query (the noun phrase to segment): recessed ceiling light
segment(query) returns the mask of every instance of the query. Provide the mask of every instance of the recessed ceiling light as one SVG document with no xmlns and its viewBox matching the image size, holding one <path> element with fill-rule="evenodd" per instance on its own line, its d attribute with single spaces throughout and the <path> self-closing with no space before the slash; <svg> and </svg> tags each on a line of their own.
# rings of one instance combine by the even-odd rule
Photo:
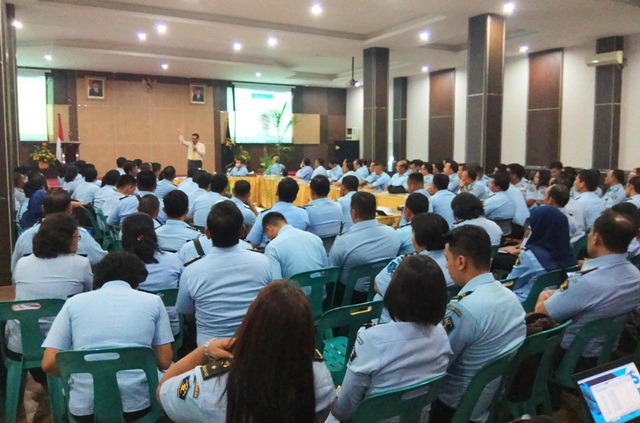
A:
<svg viewBox="0 0 640 423">
<path fill-rule="evenodd" d="M 256 77 L 261 77 L 261 73 L 260 72 L 256 72 L 255 76 L 256 74 Z"/>
<path fill-rule="evenodd" d="M 52 60 L 52 55 L 50 54 L 45 54 L 44 56 L 45 60 L 50 61 Z"/>
<path fill-rule="evenodd" d="M 503 12 L 506 14 L 511 14 L 514 12 L 515 8 L 515 4 L 513 3 L 505 3 L 503 7 Z"/>
<path fill-rule="evenodd" d="M 19 21 L 18 20 L 14 20 L 12 23 L 12 26 L 18 29 L 19 29 L 23 28 L 23 24 Z"/>
<path fill-rule="evenodd" d="M 323 9 L 321 5 L 317 3 L 315 4 L 313 4 L 311 8 L 311 13 L 315 15 L 320 15 L 323 11 Z"/>
<path fill-rule="evenodd" d="M 355 81 L 354 87 L 360 87 L 361 85 L 362 84 L 358 81 Z"/>
<path fill-rule="evenodd" d="M 429 38 L 429 32 L 425 31 L 422 31 L 420 34 L 420 39 L 424 41 L 427 41 Z"/>
<path fill-rule="evenodd" d="M 278 42 L 277 38 L 273 37 L 269 37 L 267 41 L 269 46 L 275 46 L 279 43 Z"/>
<path fill-rule="evenodd" d="M 166 33 L 167 29 L 167 26 L 165 24 L 159 23 L 158 25 L 157 23 L 156 29 L 158 33 Z"/>
<path fill-rule="evenodd" d="M 529 47 L 526 45 L 522 45 L 519 50 L 521 54 L 522 53 L 527 53 L 529 51 Z"/>
<path fill-rule="evenodd" d="M 239 42 L 234 42 L 233 45 L 233 49 L 237 51 L 240 51 L 242 48 L 242 44 Z"/>
<path fill-rule="evenodd" d="M 425 65 L 424 67 L 423 65 L 421 69 L 423 73 L 427 73 L 429 71 L 429 67 Z"/>
<path fill-rule="evenodd" d="M 167 70 L 169 66 L 168 63 L 164 62 L 166 63 L 162 63 L 161 66 L 163 70 Z"/>
<path fill-rule="evenodd" d="M 137 35 L 137 38 L 142 41 L 145 41 L 147 38 L 147 34 L 143 32 L 139 32 Z"/>
</svg>

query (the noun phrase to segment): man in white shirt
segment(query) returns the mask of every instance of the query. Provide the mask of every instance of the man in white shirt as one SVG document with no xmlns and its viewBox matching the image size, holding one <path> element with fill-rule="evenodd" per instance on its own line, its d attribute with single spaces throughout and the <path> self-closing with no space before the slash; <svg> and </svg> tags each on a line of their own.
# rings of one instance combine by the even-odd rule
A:
<svg viewBox="0 0 640 423">
<path fill-rule="evenodd" d="M 180 143 L 188 147 L 187 153 L 188 165 L 188 169 L 193 168 L 202 168 L 202 162 L 205 152 L 205 145 L 199 141 L 199 134 L 193 133 L 191 138 L 191 142 L 186 141 L 179 130 L 179 139 Z"/>
</svg>

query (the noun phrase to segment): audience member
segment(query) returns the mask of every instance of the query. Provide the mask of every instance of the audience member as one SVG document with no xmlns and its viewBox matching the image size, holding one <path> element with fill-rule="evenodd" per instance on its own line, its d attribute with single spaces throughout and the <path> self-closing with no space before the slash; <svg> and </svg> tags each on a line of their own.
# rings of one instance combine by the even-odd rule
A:
<svg viewBox="0 0 640 423">
<path fill-rule="evenodd" d="M 411 223 L 414 216 L 423 213 L 429 213 L 430 205 L 429 199 L 425 196 L 414 192 L 408 196 L 403 211 L 403 216 L 406 222 L 405 224 L 400 226 L 396 231 L 400 244 L 399 255 L 412 254 L 415 250 L 412 240 L 412 227 Z M 422 176 L 419 174 L 411 174 L 419 176 L 422 181 Z"/>
<path fill-rule="evenodd" d="M 119 157 L 116 161 L 117 168 L 114 170 L 118 171 L 119 175 L 123 175 L 126 173 L 124 169 L 123 170 L 124 165 L 127 161 L 128 160 L 124 157 Z"/>
<path fill-rule="evenodd" d="M 258 212 L 251 199 L 251 187 L 250 183 L 244 180 L 239 180 L 235 182 L 233 190 L 233 195 L 230 200 L 236 204 L 243 216 L 243 223 L 247 232 L 248 232 L 255 223 Z"/>
<path fill-rule="evenodd" d="M 372 160 L 369 164 L 368 175 L 365 179 L 359 181 L 359 185 L 361 186 L 372 185 L 379 177 L 379 176 L 375 171 L 376 162 Z"/>
<path fill-rule="evenodd" d="M 493 177 L 487 188 L 492 192 L 484 202 L 484 213 L 487 218 L 493 220 L 502 220 L 509 219 L 513 220 L 516 214 L 516 207 L 515 203 L 511 197 L 507 192 L 510 187 L 509 178 L 509 173 L 499 171 L 494 173 Z"/>
<path fill-rule="evenodd" d="M 312 173 L 311 179 L 312 179 L 316 176 L 320 175 L 323 176 L 328 177 L 328 173 L 324 166 L 324 159 L 320 158 L 317 158 L 314 163 L 314 169 Z"/>
<path fill-rule="evenodd" d="M 211 180 L 213 175 L 203 170 L 200 170 L 196 168 L 192 168 L 193 170 L 198 172 L 194 176 L 194 181 L 196 184 L 196 190 L 188 190 L 191 191 L 187 193 L 189 206 L 189 209 L 192 210 L 196 200 L 201 196 L 210 192 L 211 186 Z"/>
<path fill-rule="evenodd" d="M 517 163 L 511 163 L 507 165 L 507 173 L 509 174 L 509 178 L 510 184 L 518 190 L 521 194 L 524 200 L 526 198 L 526 194 L 531 185 L 529 181 L 525 178 L 525 170 L 523 166 Z"/>
<path fill-rule="evenodd" d="M 460 180 L 458 174 L 457 175 L 459 164 L 453 160 L 448 160 L 444 163 L 444 167 L 442 171 L 449 179 L 449 183 L 447 189 L 454 194 L 458 192 L 460 185 Z"/>
<path fill-rule="evenodd" d="M 602 198 L 604 200 L 606 208 L 610 208 L 624 201 L 626 196 L 625 191 L 625 172 L 619 169 L 609 170 L 604 181 L 606 187 L 608 187 Z"/>
<path fill-rule="evenodd" d="M 365 162 L 361 159 L 354 159 L 353 164 L 355 172 L 355 176 L 358 178 L 359 182 L 365 180 L 369 175 L 369 171 L 367 167 Z"/>
<path fill-rule="evenodd" d="M 640 208 L 640 176 L 634 176 L 627 181 L 625 192 L 627 197 L 625 202 L 630 202 L 638 208 Z M 28 191 L 25 185 L 25 193 Z"/>
<path fill-rule="evenodd" d="M 460 186 L 459 193 L 469 193 L 475 196 L 480 199 L 485 199 L 488 195 L 487 190 L 481 181 L 477 180 L 477 174 L 474 166 L 466 165 L 461 167 L 462 170 L 460 180 Z"/>
<path fill-rule="evenodd" d="M 585 222 L 585 226 L 587 229 L 591 227 L 595 221 L 605 210 L 605 202 L 595 194 L 595 191 L 598 186 L 598 174 L 588 169 L 582 169 L 578 174 L 574 182 L 574 187 L 576 191 L 575 200 L 581 207 L 584 213 Z"/>
<path fill-rule="evenodd" d="M 179 190 L 173 190 L 165 195 L 164 202 L 164 211 L 167 216 L 167 220 L 164 225 L 156 229 L 156 234 L 159 247 L 162 251 L 178 252 L 185 243 L 199 236 L 200 232 L 186 222 L 188 209 L 188 198 L 186 194 Z"/>
<path fill-rule="evenodd" d="M 565 207 L 569 201 L 570 197 L 569 190 L 565 185 L 557 184 L 549 186 L 545 194 L 544 205 L 556 207 L 568 218 L 569 232 L 571 243 L 575 242 L 585 234 L 584 219 L 582 218 L 579 220 L 575 218 L 573 214 L 568 211 Z"/>
<path fill-rule="evenodd" d="M 501 243 L 503 232 L 501 228 L 493 221 L 484 217 L 484 210 L 482 202 L 479 198 L 472 194 L 468 193 L 460 193 L 451 201 L 451 207 L 455 220 L 454 228 L 466 225 L 473 225 L 481 227 L 486 231 L 490 238 L 491 246 L 499 246 Z"/>
<path fill-rule="evenodd" d="M 310 165 L 310 159 L 305 157 L 300 164 L 300 168 L 296 173 L 295 177 L 296 179 L 300 179 L 306 181 L 310 181 L 311 178 L 313 173 L 313 169 Z"/>
<path fill-rule="evenodd" d="M 137 211 L 140 199 L 148 195 L 155 195 L 154 192 L 156 188 L 156 178 L 152 171 L 140 171 L 137 177 L 137 182 L 138 194 L 134 195 L 130 195 L 120 199 L 117 206 L 107 218 L 107 223 L 111 225 L 120 225 L 126 216 Z M 166 216 L 164 212 L 160 212 L 158 219 L 163 224 L 166 220 Z M 160 202 L 160 208 L 162 208 L 162 202 Z"/>
<path fill-rule="evenodd" d="M 455 194 L 447 189 L 451 181 L 449 177 L 443 173 L 439 173 L 434 175 L 432 188 L 433 192 L 431 196 L 431 203 L 433 212 L 440 215 L 446 220 L 450 227 L 455 223 L 453 212 L 451 206 Z"/>
<path fill-rule="evenodd" d="M 229 184 L 227 176 L 223 174 L 216 174 L 211 176 L 210 183 L 210 192 L 201 195 L 195 199 L 188 212 L 188 216 L 193 222 L 193 224 L 199 227 L 205 227 L 212 207 L 216 204 L 222 201 L 228 200 L 227 194 L 228 184 Z"/>
<path fill-rule="evenodd" d="M 373 181 L 373 182 L 366 186 L 367 189 L 386 190 L 390 182 L 391 178 L 384 170 L 383 164 L 379 163 L 375 163 L 374 172 L 377 177 Z"/>
<path fill-rule="evenodd" d="M 160 200 L 156 196 L 152 195 L 146 195 L 148 196 L 141 197 L 138 204 L 137 212 L 143 213 L 151 217 L 155 228 L 159 228 L 163 225 L 158 219 L 159 214 L 160 210 Z"/>
<path fill-rule="evenodd" d="M 342 178 L 343 174 L 342 166 L 338 162 L 336 159 L 333 159 L 328 162 L 330 169 L 328 173 L 330 181 L 332 182 L 336 182 L 340 180 Z"/>
<path fill-rule="evenodd" d="M 161 200 L 163 200 L 165 195 L 170 192 L 178 189 L 176 185 L 173 182 L 176 176 L 176 169 L 172 166 L 166 166 L 160 173 L 158 179 L 157 186 L 155 191 L 155 195 Z"/>
<path fill-rule="evenodd" d="M 96 192 L 100 189 L 100 186 L 96 185 L 97 177 L 98 176 L 97 169 L 93 166 L 88 166 L 84 169 L 84 173 L 83 175 L 84 179 L 79 181 L 73 193 L 72 197 L 75 201 L 91 204 L 94 202 Z"/>
<path fill-rule="evenodd" d="M 188 196 L 192 193 L 198 189 L 197 179 L 197 175 L 202 171 L 201 170 L 193 167 L 188 169 L 186 178 L 180 182 L 178 186 L 178 190 L 183 191 Z"/>
<path fill-rule="evenodd" d="M 46 180 L 42 174 L 33 172 L 35 173 L 30 174 L 28 180 L 24 186 L 24 192 L 26 198 L 20 211 L 18 217 L 20 224 L 23 229 L 31 228 L 41 220 L 44 214 L 42 208 L 43 199 L 47 192 Z"/>
<path fill-rule="evenodd" d="M 322 239 L 328 252 L 335 238 L 340 233 L 342 218 L 342 207 L 337 203 L 328 198 L 331 186 L 329 179 L 325 176 L 315 176 L 310 183 L 310 189 L 311 201 L 308 205 L 304 206 L 309 218 L 309 226 L 307 230 L 311 233 L 316 235 Z"/>
<path fill-rule="evenodd" d="M 528 185 L 525 195 L 525 201 L 530 210 L 543 204 L 545 198 L 546 190 L 548 189 L 550 178 L 550 171 L 543 169 L 536 171 L 533 179 L 533 183 Z"/>
<path fill-rule="evenodd" d="M 351 200 L 353 196 L 357 191 L 359 186 L 356 176 L 350 176 L 343 179 L 340 189 L 340 198 L 337 199 L 338 204 L 340 204 L 342 213 L 341 222 L 341 227 L 340 234 L 347 232 L 353 225 L 353 221 L 351 217 Z"/>
<path fill-rule="evenodd" d="M 391 192 L 406 192 L 407 186 L 407 182 L 409 174 L 410 174 L 407 160 L 402 159 L 398 161 L 396 165 L 396 172 L 391 178 L 387 187 L 387 190 Z"/>
</svg>

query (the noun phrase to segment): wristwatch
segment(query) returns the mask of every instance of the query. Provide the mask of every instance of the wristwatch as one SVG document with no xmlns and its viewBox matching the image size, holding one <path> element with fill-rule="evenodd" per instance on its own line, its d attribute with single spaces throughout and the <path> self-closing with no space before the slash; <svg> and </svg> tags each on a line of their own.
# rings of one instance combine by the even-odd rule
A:
<svg viewBox="0 0 640 423">
<path fill-rule="evenodd" d="M 205 357 L 206 357 L 210 360 L 215 360 L 218 358 L 209 354 L 209 346 L 212 341 L 214 341 L 214 339 L 211 339 L 209 340 L 203 344 L 204 352 Z"/>
</svg>

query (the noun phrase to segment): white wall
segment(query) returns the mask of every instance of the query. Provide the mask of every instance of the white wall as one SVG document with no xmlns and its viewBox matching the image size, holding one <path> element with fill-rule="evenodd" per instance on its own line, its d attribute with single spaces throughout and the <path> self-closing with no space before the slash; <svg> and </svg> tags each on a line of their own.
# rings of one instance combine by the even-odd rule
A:
<svg viewBox="0 0 640 423">
<path fill-rule="evenodd" d="M 408 78 L 407 109 L 407 158 L 414 159 L 420 158 L 424 159 L 428 158 L 429 116 L 429 99 L 430 87 L 429 76 L 424 74 Z"/>
<path fill-rule="evenodd" d="M 505 61 L 503 99 L 502 141 L 501 152 L 501 163 L 525 163 L 526 147 L 526 133 L 528 97 L 529 63 L 527 55 L 517 56 L 518 57 L 509 58 Z"/>
<path fill-rule="evenodd" d="M 453 159 L 461 163 L 466 161 L 465 155 L 466 153 L 466 124 L 467 92 L 467 68 L 465 66 L 456 68 L 455 73 L 455 92 L 454 97 L 455 105 L 454 128 L 454 155 Z"/>
<path fill-rule="evenodd" d="M 347 89 L 346 108 L 346 127 L 351 128 L 357 128 L 357 135 L 360 141 L 360 150 L 359 154 L 362 158 L 363 152 L 363 98 L 363 87 L 353 87 Z"/>
<path fill-rule="evenodd" d="M 630 169 L 640 166 L 640 157 L 638 154 L 638 148 L 640 145 L 640 34 L 632 37 L 626 37 L 624 41 L 624 49 L 627 62 L 623 70 L 622 83 L 621 127 L 620 138 L 620 152 L 619 167 L 623 169 Z"/>
</svg>

